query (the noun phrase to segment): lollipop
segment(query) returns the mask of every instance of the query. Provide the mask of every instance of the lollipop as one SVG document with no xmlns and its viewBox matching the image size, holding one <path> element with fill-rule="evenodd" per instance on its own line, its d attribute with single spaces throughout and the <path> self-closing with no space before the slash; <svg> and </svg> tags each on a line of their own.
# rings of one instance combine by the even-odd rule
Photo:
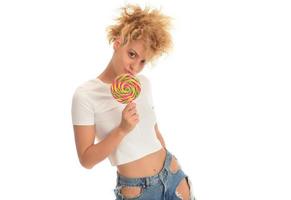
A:
<svg viewBox="0 0 291 200">
<path fill-rule="evenodd" d="M 130 74 L 122 74 L 118 76 L 117 76 L 111 85 L 111 92 L 113 97 L 119 102 L 123 104 L 128 104 L 139 96 L 141 90 L 141 86 L 139 81 L 137 78 Z"/>
</svg>

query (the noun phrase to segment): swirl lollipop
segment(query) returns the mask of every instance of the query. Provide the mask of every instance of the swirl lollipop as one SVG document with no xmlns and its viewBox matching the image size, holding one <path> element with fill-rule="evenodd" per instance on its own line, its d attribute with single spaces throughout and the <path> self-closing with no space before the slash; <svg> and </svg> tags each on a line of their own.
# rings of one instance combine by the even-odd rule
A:
<svg viewBox="0 0 291 200">
<path fill-rule="evenodd" d="M 141 86 L 139 81 L 137 78 L 130 74 L 121 74 L 115 78 L 111 85 L 111 92 L 113 97 L 119 102 L 123 104 L 128 104 L 139 96 L 141 90 Z"/>
</svg>

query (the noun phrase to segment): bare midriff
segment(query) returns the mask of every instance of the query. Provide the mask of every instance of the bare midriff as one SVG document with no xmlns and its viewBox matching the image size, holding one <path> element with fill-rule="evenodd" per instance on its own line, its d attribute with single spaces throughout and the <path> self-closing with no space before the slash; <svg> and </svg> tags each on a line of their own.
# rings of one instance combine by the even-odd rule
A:
<svg viewBox="0 0 291 200">
<path fill-rule="evenodd" d="M 162 170 L 163 166 L 166 156 L 166 150 L 163 146 L 163 148 L 155 152 L 145 156 L 139 159 L 122 165 L 118 165 L 117 168 L 118 172 L 123 176 L 130 178 L 138 178 L 143 177 L 156 175 L 157 174 Z"/>
</svg>

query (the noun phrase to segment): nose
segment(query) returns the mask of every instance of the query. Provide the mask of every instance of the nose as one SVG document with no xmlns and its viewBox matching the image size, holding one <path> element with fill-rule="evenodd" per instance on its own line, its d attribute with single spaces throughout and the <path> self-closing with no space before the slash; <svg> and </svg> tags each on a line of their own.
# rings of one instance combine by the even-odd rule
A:
<svg viewBox="0 0 291 200">
<path fill-rule="evenodd" d="M 133 74 L 135 74 L 135 69 L 132 64 L 131 66 L 130 64 L 129 68 L 129 72 Z"/>
<path fill-rule="evenodd" d="M 133 69 L 133 67 L 134 66 L 130 65 L 129 69 L 132 73 Z"/>
</svg>

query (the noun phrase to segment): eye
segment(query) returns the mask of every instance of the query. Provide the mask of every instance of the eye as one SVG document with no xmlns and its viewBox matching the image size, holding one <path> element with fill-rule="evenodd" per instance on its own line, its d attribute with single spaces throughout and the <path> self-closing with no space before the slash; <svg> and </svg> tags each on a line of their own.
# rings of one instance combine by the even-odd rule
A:
<svg viewBox="0 0 291 200">
<path fill-rule="evenodd" d="M 129 52 L 129 57 L 134 58 L 136 57 L 136 54 L 132 52 Z"/>
</svg>

